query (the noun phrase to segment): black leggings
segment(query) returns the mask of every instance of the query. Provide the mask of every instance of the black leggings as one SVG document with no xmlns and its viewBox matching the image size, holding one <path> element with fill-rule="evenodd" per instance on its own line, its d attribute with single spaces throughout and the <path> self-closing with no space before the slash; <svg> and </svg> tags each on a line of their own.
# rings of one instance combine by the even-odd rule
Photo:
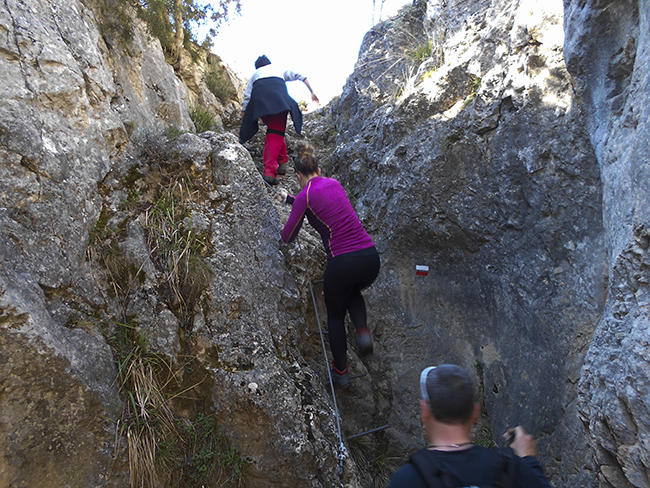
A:
<svg viewBox="0 0 650 488">
<path fill-rule="evenodd" d="M 361 291 L 372 284 L 378 275 L 380 267 L 379 256 L 375 248 L 370 248 L 341 255 L 328 260 L 324 278 L 324 295 L 328 318 L 328 329 L 330 345 L 336 368 L 340 371 L 344 371 L 347 366 L 347 347 L 345 325 L 346 312 L 349 312 L 351 320 L 357 330 L 367 328 L 366 317 L 366 307 Z"/>
</svg>

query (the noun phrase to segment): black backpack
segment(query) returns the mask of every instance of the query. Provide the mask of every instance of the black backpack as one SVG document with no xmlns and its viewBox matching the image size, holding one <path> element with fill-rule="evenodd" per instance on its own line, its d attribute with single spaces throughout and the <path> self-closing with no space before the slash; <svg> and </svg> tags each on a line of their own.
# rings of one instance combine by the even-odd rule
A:
<svg viewBox="0 0 650 488">
<path fill-rule="evenodd" d="M 455 475 L 441 467 L 437 461 L 433 452 L 424 449 L 415 453 L 410 456 L 410 461 L 425 482 L 428 488 L 460 488 L 461 484 Z M 495 448 L 491 449 L 492 459 L 490 469 L 490 481 L 488 485 L 479 485 L 483 488 L 511 488 L 515 487 L 516 481 L 516 464 L 513 450 L 509 448 Z"/>
</svg>

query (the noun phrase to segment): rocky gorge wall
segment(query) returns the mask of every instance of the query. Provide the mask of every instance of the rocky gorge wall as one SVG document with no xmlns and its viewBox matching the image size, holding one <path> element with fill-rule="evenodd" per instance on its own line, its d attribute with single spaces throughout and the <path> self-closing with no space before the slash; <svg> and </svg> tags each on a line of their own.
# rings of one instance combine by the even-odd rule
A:
<svg viewBox="0 0 650 488">
<path fill-rule="evenodd" d="M 357 210 L 376 239 L 383 258 L 381 281 L 369 291 L 375 322 L 392 375 L 394 435 L 411 450 L 421 444 L 417 422 L 417 374 L 424 365 L 455 361 L 475 372 L 496 439 L 510 424 L 523 423 L 537 436 L 542 460 L 555 486 L 648 486 L 647 431 L 648 368 L 645 308 L 647 178 L 643 163 L 647 158 L 646 59 L 648 2 L 428 2 L 415 2 L 412 10 L 373 29 L 364 40 L 357 65 L 339 100 L 325 116 L 338 133 L 330 164 L 355 198 Z M 431 40 L 431 55 L 421 60 L 414 54 Z M 428 265 L 428 277 L 416 276 L 415 265 Z"/>
<path fill-rule="evenodd" d="M 558 486 L 590 486 L 594 467 L 586 453 L 587 439 L 577 415 L 578 386 L 583 361 L 604 306 L 608 287 L 599 166 L 563 58 L 563 7 L 561 2 L 425 2 L 417 3 L 406 15 L 381 25 L 366 36 L 356 68 L 331 116 L 339 133 L 332 166 L 356 200 L 356 209 L 377 240 L 383 259 L 382 278 L 370 291 L 372 312 L 393 377 L 395 436 L 411 450 L 422 444 L 417 418 L 417 376 L 424 365 L 457 362 L 473 372 L 484 389 L 484 408 L 491 420 L 495 439 L 511 425 L 522 423 L 537 436 L 546 469 Z M 432 39 L 432 55 L 421 62 L 409 54 Z M 416 276 L 415 265 L 429 266 L 429 276 Z"/>
<path fill-rule="evenodd" d="M 237 484 L 236 470 L 244 470 L 247 486 L 333 486 L 339 478 L 338 445 L 331 404 L 324 396 L 323 376 L 310 369 L 296 345 L 305 326 L 303 301 L 278 244 L 279 216 L 269 199 L 250 156 L 231 133 L 194 135 L 188 106 L 208 92 L 194 93 L 166 61 L 159 42 L 148 36 L 144 26 L 134 22 L 128 44 L 106 25 L 100 2 L 11 0 L 0 4 L 0 142 L 1 164 L 0 193 L 0 485 L 66 487 Z M 158 460 L 165 445 L 170 466 L 159 475 L 141 467 L 150 438 Z M 220 464 L 231 466 L 224 474 L 213 466 L 217 447 L 222 449 Z M 218 431 L 206 431 L 210 418 L 218 418 Z M 354 486 L 356 475 L 348 458 L 348 478 Z M 139 389 L 128 389 L 139 378 Z"/>
<path fill-rule="evenodd" d="M 565 56 L 583 111 L 591 142 L 599 162 L 603 192 L 603 221 L 606 231 L 606 245 L 609 274 L 609 291 L 602 316 L 585 359 L 578 387 L 579 413 L 586 427 L 603 486 L 650 486 L 649 430 L 650 424 L 650 363 L 648 336 L 648 252 L 649 192 L 648 153 L 650 115 L 647 100 L 650 77 L 648 69 L 649 55 L 650 5 L 647 1 L 631 2 L 580 2 L 566 1 Z"/>
<path fill-rule="evenodd" d="M 522 423 L 538 438 L 541 458 L 554 486 L 649 486 L 647 386 L 647 176 L 642 162 L 647 158 L 647 2 L 568 1 L 419 1 L 366 34 L 355 69 L 338 100 L 305 119 L 305 135 L 318 147 L 324 170 L 342 181 L 382 255 L 381 276 L 366 293 L 376 354 L 361 362 L 350 345 L 351 372 L 366 375 L 338 397 L 344 437 L 387 422 L 393 427 L 340 449 L 315 318 L 325 316 L 320 298 L 312 305 L 307 278 L 317 287 L 326 261 L 320 242 L 308 228 L 301 231 L 301 246 L 280 244 L 279 231 L 287 212 L 264 186 L 251 155 L 259 154 L 259 140 L 243 148 L 229 132 L 194 135 L 188 107 L 199 100 L 229 119 L 238 105 L 219 106 L 193 73 L 177 73 L 166 63 L 160 46 L 136 23 L 128 50 L 103 25 L 96 2 L 6 0 L 0 7 L 0 150 L 2 158 L 0 185 L 0 486 L 127 486 L 134 472 L 124 425 L 131 417 L 124 384 L 124 338 L 128 336 L 165 372 L 169 411 L 177 425 L 197 432 L 203 416 L 216 417 L 221 433 L 245 461 L 247 486 L 373 486 L 424 443 L 417 415 L 417 379 L 423 366 L 444 362 L 462 363 L 475 377 L 487 417 L 482 436 L 496 439 L 507 426 Z M 182 282 L 177 263 L 198 270 L 193 283 Z M 428 265 L 429 276 L 416 276 L 415 265 Z M 281 184 L 297 192 L 296 182 L 285 176 Z M 362 460 L 369 445 L 377 459 Z M 194 261 L 179 261 L 191 247 Z M 158 485 L 174 484 L 172 473 Z"/>
</svg>

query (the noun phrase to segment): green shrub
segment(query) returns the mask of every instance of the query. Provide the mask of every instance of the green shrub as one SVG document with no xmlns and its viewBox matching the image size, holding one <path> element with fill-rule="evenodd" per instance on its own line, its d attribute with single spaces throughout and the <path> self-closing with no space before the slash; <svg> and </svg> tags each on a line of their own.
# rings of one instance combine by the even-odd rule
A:
<svg viewBox="0 0 650 488">
<path fill-rule="evenodd" d="M 224 66 L 220 64 L 210 64 L 209 69 L 206 74 L 206 83 L 210 91 L 224 103 L 235 97 L 236 92 L 231 80 Z"/>
<path fill-rule="evenodd" d="M 195 125 L 197 133 L 202 133 L 209 130 L 213 129 L 216 125 L 216 120 L 215 115 L 208 110 L 202 108 L 198 106 L 190 106 L 190 116 Z"/>
<path fill-rule="evenodd" d="M 99 9 L 98 24 L 99 29 L 103 36 L 113 37 L 121 47 L 126 48 L 130 47 L 133 37 L 133 20 L 126 8 L 123 0 L 98 0 L 94 5 Z"/>
<path fill-rule="evenodd" d="M 205 0 L 181 0 L 182 10 L 176 11 L 176 0 L 81 0 L 88 7 L 98 7 L 101 15 L 100 28 L 103 34 L 111 34 L 117 36 L 118 41 L 128 46 L 132 38 L 132 20 L 133 12 L 146 23 L 149 33 L 160 40 L 163 50 L 175 60 L 178 53 L 177 38 L 181 40 L 182 47 L 190 53 L 195 61 L 199 58 L 198 51 L 209 52 L 214 38 L 221 23 L 235 14 L 241 14 L 241 0 L 220 0 L 216 2 Z M 205 39 L 201 41 L 196 37 L 199 31 L 207 31 Z M 203 29 L 209 23 L 211 29 Z"/>
<path fill-rule="evenodd" d="M 470 82 L 470 86 L 472 90 L 473 94 L 476 94 L 480 88 L 482 81 L 482 79 L 480 78 L 475 78 Z"/>
<path fill-rule="evenodd" d="M 427 44 L 418 46 L 416 49 L 408 53 L 410 57 L 420 62 L 424 61 L 432 55 L 433 49 L 433 45 L 430 39 Z"/>
</svg>

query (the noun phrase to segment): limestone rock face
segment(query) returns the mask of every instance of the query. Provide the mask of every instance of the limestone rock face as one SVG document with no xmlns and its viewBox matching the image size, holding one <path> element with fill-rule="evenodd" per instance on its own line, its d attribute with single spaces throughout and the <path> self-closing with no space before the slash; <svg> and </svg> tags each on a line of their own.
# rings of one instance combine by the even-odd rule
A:
<svg viewBox="0 0 650 488">
<path fill-rule="evenodd" d="M 114 456 L 114 421 L 121 404 L 115 383 L 116 368 L 110 349 L 98 330 L 81 328 L 73 330 L 62 327 L 72 313 L 73 287 L 84 291 L 85 300 L 75 305 L 86 310 L 99 306 L 102 300 L 84 257 L 89 234 L 102 206 L 95 187 L 111 168 L 111 160 L 128 141 L 127 131 L 114 104 L 132 115 L 127 120 L 142 122 L 155 116 L 153 109 L 169 106 L 181 125 L 191 126 L 182 97 L 180 90 L 171 104 L 141 101 L 155 92 L 150 80 L 173 84 L 173 72 L 141 46 L 141 51 L 150 64 L 137 86 L 127 86 L 126 71 L 115 77 L 106 55 L 107 50 L 90 12 L 79 1 L 5 1 L 0 8 L 0 74 L 2 86 L 0 108 L 0 261 L 2 372 L 0 483 L 4 486 L 103 486 Z M 132 91 L 130 102 L 123 97 L 123 90 Z"/>
<path fill-rule="evenodd" d="M 173 411 L 182 418 L 194 418 L 198 412 L 211 413 L 218 418 L 221 431 L 248 462 L 247 481 L 249 486 L 333 486 L 338 478 L 338 445 L 331 402 L 326 398 L 327 377 L 324 373 L 322 355 L 319 369 L 313 369 L 302 354 L 306 331 L 305 301 L 284 261 L 292 261 L 290 249 L 279 245 L 280 215 L 250 156 L 233 134 L 206 132 L 200 136 L 185 134 L 164 144 L 159 153 L 170 171 L 176 166 L 187 167 L 194 193 L 191 216 L 182 221 L 195 232 L 207 236 L 210 249 L 207 258 L 212 282 L 192 311 L 192 327 L 179 323 L 173 302 L 158 291 L 163 280 L 160 267 L 147 262 L 151 253 L 144 239 L 137 238 L 146 224 L 147 211 L 116 213 L 108 222 L 121 220 L 117 227 L 129 229 L 124 235 L 115 237 L 147 276 L 130 291 L 125 315 L 137 318 L 139 331 L 148 339 L 149 347 L 163 354 L 178 365 L 176 374 L 189 391 L 171 402 Z M 123 192 L 122 179 L 117 172 L 104 180 L 105 208 Z M 154 181 L 159 168 L 140 163 L 136 168 L 143 181 Z M 356 476 L 353 471 L 348 477 L 354 487 Z M 141 183 L 143 192 L 147 192 L 145 183 Z"/>
<path fill-rule="evenodd" d="M 566 2 L 566 57 L 583 110 L 590 138 L 599 162 L 603 191 L 604 220 L 610 288 L 604 311 L 587 354 L 579 384 L 579 412 L 588 430 L 593 454 L 600 469 L 597 480 L 598 486 L 626 486 L 649 487 L 650 409 L 647 399 L 650 395 L 650 373 L 648 333 L 648 253 L 650 210 L 648 206 L 650 110 L 647 103 L 649 83 L 649 21 L 650 5 L 646 1 L 602 2 Z"/>
<path fill-rule="evenodd" d="M 152 259 L 139 214 L 128 210 L 129 189 L 123 183 L 136 160 L 129 137 L 138 144 L 166 141 L 161 130 L 171 125 L 182 130 L 191 129 L 186 88 L 165 62 L 160 46 L 136 23 L 128 54 L 115 37 L 101 31 L 90 1 L 5 1 L 0 8 L 0 94 L 0 260 L 0 486 L 128 486 L 129 478 L 124 439 L 116 428 L 124 404 L 118 393 L 116 358 L 107 341 L 119 323 L 130 317 L 151 350 L 177 365 L 185 361 L 179 320 L 156 288 L 168 278 Z M 283 270 L 277 235 L 281 223 L 273 206 L 268 204 L 249 155 L 231 138 L 201 139 L 187 135 L 169 147 L 159 148 L 158 157 L 169 152 L 216 184 L 212 200 L 189 219 L 200 231 L 214 234 L 215 302 L 195 317 L 196 384 L 205 384 L 206 413 L 214 415 L 216 407 L 226 418 L 221 427 L 250 463 L 251 486 L 332 486 L 338 469 L 330 403 L 318 397 L 323 377 L 297 367 L 300 356 L 286 350 L 296 339 L 295 317 L 276 313 L 282 298 L 295 303 L 296 288 Z M 115 251 L 138 263 L 134 283 L 110 281 L 94 252 L 98 222 L 116 242 Z M 177 412 L 195 413 L 180 401 Z M 212 173 L 212 159 L 226 168 Z"/>
<path fill-rule="evenodd" d="M 71 0 L 2 3 L 1 10 L 0 71 L 2 78 L 0 134 L 1 171 L 0 236 L 0 486 L 47 486 L 54 487 L 129 486 L 130 470 L 123 427 L 124 397 L 119 394 L 125 352 L 114 349 L 120 330 L 135 330 L 149 351 L 172 370 L 183 392 L 170 399 L 170 409 L 182 425 L 200 414 L 218 417 L 220 432 L 246 461 L 248 486 L 334 486 L 340 480 L 338 454 L 345 454 L 337 440 L 331 401 L 326 396 L 322 350 L 319 370 L 312 369 L 297 348 L 306 329 L 304 300 L 287 268 L 279 243 L 280 218 L 248 154 L 232 135 L 208 133 L 203 139 L 189 133 L 172 140 L 163 134 L 164 127 L 191 130 L 187 89 L 165 62 L 159 44 L 146 36 L 142 26 L 134 25 L 134 37 L 127 53 L 114 37 L 100 31 L 91 6 Z M 169 292 L 171 275 L 151 246 L 151 208 L 137 198 L 151 198 L 153 180 L 179 167 L 190 172 L 203 198 L 178 225 L 204 236 L 210 251 L 208 271 L 215 279 L 196 307 L 183 317 Z M 102 247 L 121 260 L 122 275 L 102 254 Z M 345 464 L 349 486 L 359 486 L 348 456 Z"/>
<path fill-rule="evenodd" d="M 492 437 L 497 441 L 508 426 L 523 424 L 537 437 L 546 471 L 559 486 L 590 486 L 593 463 L 587 452 L 588 439 L 576 413 L 581 369 L 607 296 L 607 234 L 603 224 L 601 170 L 563 58 L 563 6 L 561 2 L 496 2 L 417 2 L 366 35 L 357 65 L 332 113 L 338 137 L 331 165 L 355 201 L 357 211 L 382 252 L 382 270 L 377 283 L 368 291 L 372 329 L 380 341 L 379 352 L 390 363 L 393 406 L 391 436 L 409 452 L 424 444 L 417 416 L 417 378 L 423 367 L 444 362 L 460 363 L 473 372 L 484 396 L 484 408 L 492 423 Z M 416 276 L 416 265 L 428 266 L 428 276 Z M 393 34 L 402 31 L 414 32 L 412 37 Z M 427 55 L 417 55 L 431 41 Z"/>
<path fill-rule="evenodd" d="M 648 17 L 648 1 L 416 0 L 396 17 L 374 27 L 364 39 L 357 65 L 338 101 L 305 119 L 305 134 L 317 147 L 324 173 L 340 179 L 382 255 L 379 280 L 365 293 L 376 352 L 362 362 L 348 345 L 353 387 L 337 395 L 341 424 L 336 423 L 317 320 L 326 323 L 320 283 L 326 260 L 319 237 L 304 225 L 299 244 L 282 245 L 278 236 L 287 211 L 265 185 L 251 155 L 260 160 L 261 135 L 244 149 L 230 133 L 194 134 L 188 106 L 200 103 L 220 113 L 225 123 L 237 118 L 238 102 L 222 104 L 201 84 L 201 72 L 181 62 L 179 79 L 143 26 L 134 21 L 128 47 L 107 25 L 99 3 L 89 0 L 7 0 L 0 5 L 0 342 L 0 486 L 127 487 L 132 475 L 124 427 L 129 406 L 124 388 L 125 333 L 170 373 L 165 385 L 166 405 L 180 430 L 206 415 L 217 419 L 219 433 L 246 462 L 248 487 L 372 487 L 424 443 L 418 416 L 417 380 L 423 366 L 445 362 L 460 363 L 474 374 L 486 415 L 479 437 L 498 441 L 505 428 L 521 423 L 538 438 L 541 459 L 555 487 L 648 487 L 648 406 L 648 180 Z M 351 435 L 388 422 L 393 426 L 358 443 L 345 440 Z M 288 174 L 281 184 L 297 194 L 298 183 Z M 163 248 L 180 234 L 182 247 Z M 179 280 L 192 265 L 195 280 Z M 171 126 L 186 132 L 174 137 L 164 130 Z M 369 448 L 381 462 L 363 460 Z M 168 486 L 177 472 L 157 482 Z M 290 132 L 290 146 L 300 137 Z M 195 261 L 181 261 L 191 251 Z"/>
</svg>

